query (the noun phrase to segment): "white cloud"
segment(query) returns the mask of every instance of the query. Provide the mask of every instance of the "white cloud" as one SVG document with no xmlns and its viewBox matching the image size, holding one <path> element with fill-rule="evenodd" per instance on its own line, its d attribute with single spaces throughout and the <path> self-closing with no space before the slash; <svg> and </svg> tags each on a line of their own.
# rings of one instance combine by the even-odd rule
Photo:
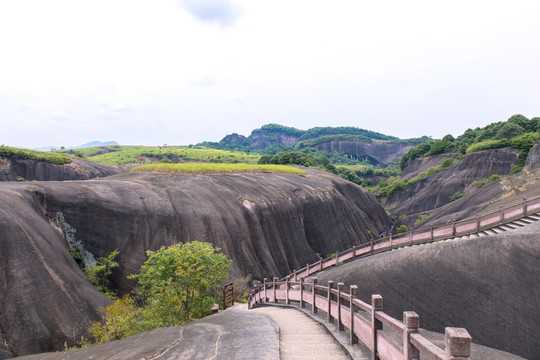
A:
<svg viewBox="0 0 540 360">
<path fill-rule="evenodd" d="M 196 18 L 204 22 L 212 23 L 216 23 L 223 27 L 227 27 L 232 26 L 241 14 L 239 7 L 230 0 L 178 0 L 181 6 L 192 15 Z"/>
</svg>

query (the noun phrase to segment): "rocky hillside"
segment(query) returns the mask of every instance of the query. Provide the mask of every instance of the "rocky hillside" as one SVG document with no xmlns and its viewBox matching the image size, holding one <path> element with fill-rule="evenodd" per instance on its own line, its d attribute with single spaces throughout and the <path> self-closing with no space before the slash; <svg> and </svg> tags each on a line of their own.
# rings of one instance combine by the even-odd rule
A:
<svg viewBox="0 0 540 360">
<path fill-rule="evenodd" d="M 382 294 L 385 312 L 398 319 L 402 317 L 402 312 L 411 310 L 420 314 L 420 327 L 444 334 L 444 327 L 464 327 L 470 332 L 474 342 L 522 356 L 528 359 L 537 359 L 540 346 L 537 334 L 540 330 L 540 269 L 537 262 L 540 257 L 540 243 L 537 235 L 540 230 L 540 224 L 524 227 L 521 233 L 507 232 L 503 234 L 469 240 L 454 240 L 404 248 L 364 258 L 318 274 L 319 283 L 325 284 L 329 280 L 359 285 L 360 299 L 369 302 L 372 294 Z"/>
<path fill-rule="evenodd" d="M 123 171 L 120 167 L 114 166 L 100 165 L 89 161 L 73 158 L 70 163 L 62 165 L 28 159 L 4 158 L 0 156 L 0 181 L 54 181 L 77 180 L 83 180 L 113 175 Z"/>
<path fill-rule="evenodd" d="M 304 130 L 273 124 L 269 124 L 256 129 L 247 137 L 234 133 L 225 137 L 218 143 L 205 142 L 200 144 L 206 146 L 229 150 L 236 150 L 274 153 L 281 150 L 291 151 L 311 148 L 331 153 L 336 152 L 347 154 L 348 158 L 363 161 L 367 161 L 373 164 L 397 164 L 403 155 L 420 143 L 427 141 L 427 137 L 415 139 L 405 140 L 367 130 L 351 127 L 320 127 Z"/>
<path fill-rule="evenodd" d="M 209 241 L 222 249 L 225 254 L 234 260 L 233 271 L 234 275 L 250 275 L 255 278 L 281 276 L 318 259 L 319 254 L 323 256 L 367 241 L 373 236 L 388 229 L 390 222 L 383 209 L 372 195 L 351 183 L 318 170 L 309 170 L 307 175 L 263 174 L 202 175 L 194 176 L 143 173 L 123 174 L 97 180 L 61 182 L 4 182 L 0 188 L 0 260 L 2 265 L 0 269 L 0 352 L 4 357 L 60 349 L 65 341 L 70 345 L 82 335 L 90 322 L 98 318 L 97 309 L 109 302 L 84 277 L 69 253 L 68 242 L 80 250 L 86 261 L 105 256 L 115 249 L 120 251 L 120 267 L 113 277 L 113 285 L 121 293 L 130 289 L 132 285 L 125 276 L 136 272 L 144 261 L 146 250 L 155 250 L 164 245 L 193 240 Z"/>
<path fill-rule="evenodd" d="M 392 215 L 398 216 L 405 215 L 411 220 L 424 213 L 432 214 L 436 209 L 464 197 L 468 196 L 477 189 L 479 183 L 495 174 L 504 175 L 511 173 L 512 165 L 518 164 L 518 151 L 511 148 L 477 151 L 466 155 L 455 165 L 414 182 L 402 190 L 396 191 L 389 195 L 380 199 L 383 205 L 390 209 Z M 403 170 L 402 181 L 406 181 L 418 176 L 441 164 L 444 159 L 455 159 L 457 154 L 444 154 L 432 157 L 420 158 L 414 160 Z M 400 222 L 410 226 L 411 222 L 406 219 Z"/>
</svg>

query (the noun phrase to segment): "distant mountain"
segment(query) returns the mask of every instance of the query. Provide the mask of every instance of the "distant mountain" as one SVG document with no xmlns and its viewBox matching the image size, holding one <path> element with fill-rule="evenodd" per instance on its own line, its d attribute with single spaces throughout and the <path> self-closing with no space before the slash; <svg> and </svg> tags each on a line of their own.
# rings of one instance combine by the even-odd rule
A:
<svg viewBox="0 0 540 360">
<path fill-rule="evenodd" d="M 120 145 L 115 141 L 108 141 L 104 142 L 98 141 L 94 141 L 81 145 L 73 147 L 67 147 L 67 149 L 79 149 L 91 147 L 109 146 L 116 145 Z M 48 151 L 60 149 L 63 148 L 60 146 L 49 146 L 47 147 L 35 148 L 32 150 L 43 151 Z"/>
<path fill-rule="evenodd" d="M 273 155 L 282 151 L 298 151 L 311 149 L 329 153 L 344 153 L 351 159 L 368 161 L 373 164 L 387 164 L 398 163 L 401 157 L 411 149 L 419 144 L 431 140 L 425 136 L 421 138 L 405 140 L 368 130 L 352 127 L 317 127 L 306 130 L 302 130 L 277 124 L 267 124 L 258 129 L 253 130 L 251 134 L 247 137 L 234 133 L 225 137 L 219 142 L 204 142 L 197 145 L 227 150 L 251 152 Z"/>
</svg>

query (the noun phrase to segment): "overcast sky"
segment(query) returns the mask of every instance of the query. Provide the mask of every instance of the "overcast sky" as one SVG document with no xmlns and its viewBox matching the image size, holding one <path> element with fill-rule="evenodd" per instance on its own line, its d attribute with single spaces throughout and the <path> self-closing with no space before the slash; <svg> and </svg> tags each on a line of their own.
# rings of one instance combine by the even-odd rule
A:
<svg viewBox="0 0 540 360">
<path fill-rule="evenodd" d="M 0 144 L 32 148 L 48 146 L 74 146 L 94 140 L 114 140 L 122 144 L 192 144 L 205 140 L 216 141 L 233 132 L 245 135 L 264 124 L 277 123 L 304 129 L 317 126 L 354 126 L 404 138 L 426 135 L 439 138 L 449 133 L 459 135 L 469 128 L 504 120 L 517 112 L 529 117 L 540 116 L 540 1 L 456 0 L 451 1 L 267 0 L 0 0 Z"/>
</svg>

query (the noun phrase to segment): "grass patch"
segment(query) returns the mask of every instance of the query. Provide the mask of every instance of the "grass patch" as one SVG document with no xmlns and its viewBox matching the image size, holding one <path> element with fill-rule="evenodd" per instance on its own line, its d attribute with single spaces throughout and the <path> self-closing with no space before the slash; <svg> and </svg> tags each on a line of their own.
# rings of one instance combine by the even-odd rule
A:
<svg viewBox="0 0 540 360">
<path fill-rule="evenodd" d="M 71 163 L 71 159 L 67 155 L 63 154 L 48 152 L 36 151 L 32 150 L 15 148 L 1 145 L 0 148 L 0 157 L 11 158 L 26 160 L 32 160 L 54 164 L 61 165 L 67 164 Z"/>
<path fill-rule="evenodd" d="M 459 192 L 454 193 L 449 199 L 450 202 L 457 200 L 467 195 L 467 193 L 462 193 L 458 191 Z"/>
<path fill-rule="evenodd" d="M 132 172 L 153 172 L 168 173 L 191 174 L 231 173 L 254 173 L 273 172 L 295 174 L 307 174 L 307 172 L 303 170 L 294 167 L 282 165 L 241 164 L 186 163 L 180 164 L 159 164 L 143 165 L 132 169 Z"/>
<path fill-rule="evenodd" d="M 100 164 L 107 165 L 136 164 L 141 156 L 147 158 L 150 162 L 168 159 L 173 163 L 184 162 L 236 163 L 245 163 L 254 164 L 259 160 L 260 156 L 239 152 L 215 149 L 196 146 L 120 146 L 106 146 L 106 147 L 78 149 L 73 152 L 76 154 L 80 154 L 90 161 Z M 62 150 L 66 153 L 72 153 L 74 150 Z"/>
</svg>

